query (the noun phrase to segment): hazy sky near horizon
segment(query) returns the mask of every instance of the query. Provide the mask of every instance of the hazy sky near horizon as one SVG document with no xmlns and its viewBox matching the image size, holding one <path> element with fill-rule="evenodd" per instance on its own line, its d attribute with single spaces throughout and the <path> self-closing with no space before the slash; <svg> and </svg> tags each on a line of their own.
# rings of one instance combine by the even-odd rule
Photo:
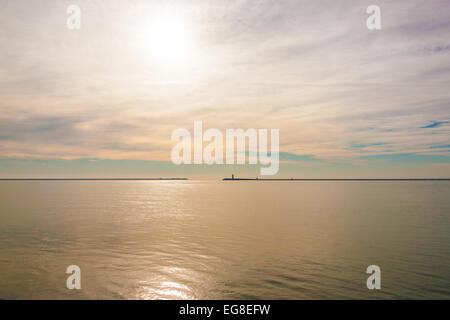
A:
<svg viewBox="0 0 450 320">
<path fill-rule="evenodd" d="M 106 1 L 84 0 L 58 1 L 0 0 L 0 176 L 79 175 L 126 176 L 148 174 L 171 174 L 170 153 L 175 143 L 170 140 L 172 131 L 180 127 L 193 131 L 193 120 L 202 120 L 204 128 L 279 128 L 281 158 L 284 164 L 279 174 L 310 176 L 398 177 L 413 176 L 450 177 L 450 3 L 446 1 L 325 1 L 319 0 L 187 1 Z M 375 31 L 366 29 L 367 5 L 381 6 L 382 29 Z M 66 9 L 72 3 L 81 7 L 81 30 L 68 30 Z M 221 174 L 227 170 L 197 168 L 183 168 L 193 174 Z M 159 50 L 168 43 L 173 52 Z M 168 25 L 168 29 L 154 27 Z"/>
</svg>

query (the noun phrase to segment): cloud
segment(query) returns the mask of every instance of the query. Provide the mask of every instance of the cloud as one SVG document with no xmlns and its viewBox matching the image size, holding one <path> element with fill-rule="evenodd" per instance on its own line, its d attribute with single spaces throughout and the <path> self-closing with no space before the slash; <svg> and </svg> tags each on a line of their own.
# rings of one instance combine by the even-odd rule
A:
<svg viewBox="0 0 450 320">
<path fill-rule="evenodd" d="M 383 146 L 389 144 L 385 142 L 376 142 L 374 143 L 366 143 L 354 144 L 350 145 L 351 148 L 362 149 L 369 147 Z"/>
<path fill-rule="evenodd" d="M 306 1 L 170 1 L 118 1 L 100 2 L 79 0 L 83 18 L 81 30 L 72 33 L 65 28 L 67 2 L 17 0 L 3 3 L 0 15 L 0 107 L 0 157 L 91 159 L 123 159 L 167 161 L 170 157 L 172 131 L 178 128 L 192 129 L 193 120 L 202 120 L 205 128 L 280 128 L 281 157 L 287 161 L 331 163 L 338 160 L 354 164 L 361 155 L 406 154 L 424 155 L 430 153 L 448 154 L 448 149 L 434 147 L 447 145 L 449 132 L 446 119 L 450 118 L 448 84 L 450 80 L 447 39 L 450 29 L 447 0 L 395 2 L 382 0 L 378 3 L 382 10 L 382 30 L 373 33 L 366 28 L 366 5 L 353 0 L 342 3 L 330 0 Z M 146 41 L 145 28 L 155 15 L 173 10 L 184 13 L 193 26 L 199 54 L 189 65 L 176 70 L 167 68 L 152 60 Z M 407 162 L 415 157 L 403 157 Z"/>
<path fill-rule="evenodd" d="M 437 46 L 433 48 L 432 49 L 433 52 L 441 52 L 450 51 L 450 45 L 441 45 Z"/>
<path fill-rule="evenodd" d="M 324 160 L 319 159 L 312 155 L 300 155 L 292 153 L 284 152 L 280 152 L 279 157 L 280 161 L 285 161 L 304 162 L 320 162 Z"/>
<path fill-rule="evenodd" d="M 384 154 L 380 155 L 361 156 L 360 159 L 371 160 L 383 160 L 391 162 L 408 163 L 415 162 L 438 163 L 445 162 L 450 160 L 450 156 L 438 155 L 429 155 L 407 154 Z"/>
<path fill-rule="evenodd" d="M 422 128 L 434 128 L 439 127 L 444 124 L 448 123 L 448 121 L 432 121 L 434 122 L 430 124 L 425 126 L 419 127 Z"/>
</svg>

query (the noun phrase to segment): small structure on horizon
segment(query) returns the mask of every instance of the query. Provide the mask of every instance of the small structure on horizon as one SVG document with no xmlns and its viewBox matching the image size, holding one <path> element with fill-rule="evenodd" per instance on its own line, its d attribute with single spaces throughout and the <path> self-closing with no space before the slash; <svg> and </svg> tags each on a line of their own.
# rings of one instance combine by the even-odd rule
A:
<svg viewBox="0 0 450 320">
<path fill-rule="evenodd" d="M 232 174 L 232 180 L 234 180 L 234 174 Z"/>
</svg>

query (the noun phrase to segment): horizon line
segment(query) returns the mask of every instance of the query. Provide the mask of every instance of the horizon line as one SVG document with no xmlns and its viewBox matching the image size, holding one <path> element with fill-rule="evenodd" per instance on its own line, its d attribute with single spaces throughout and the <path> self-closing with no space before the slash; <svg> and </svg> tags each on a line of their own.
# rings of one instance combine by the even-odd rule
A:
<svg viewBox="0 0 450 320">
<path fill-rule="evenodd" d="M 162 178 L 0 178 L 0 181 L 8 181 L 33 180 L 190 180 L 187 178 L 181 178 L 177 177 L 173 178 L 166 178 L 160 177 Z"/>
<path fill-rule="evenodd" d="M 222 178 L 221 181 L 450 181 L 450 178 L 233 178 Z M 91 181 L 140 181 L 165 181 L 163 180 L 186 181 L 191 179 L 183 177 L 167 178 L 161 177 L 159 178 L 0 178 L 0 181 Z M 202 180 L 217 180 L 215 179 L 199 179 Z"/>
<path fill-rule="evenodd" d="M 416 181 L 432 181 L 437 180 L 450 181 L 450 178 L 223 178 L 222 181 Z"/>
</svg>

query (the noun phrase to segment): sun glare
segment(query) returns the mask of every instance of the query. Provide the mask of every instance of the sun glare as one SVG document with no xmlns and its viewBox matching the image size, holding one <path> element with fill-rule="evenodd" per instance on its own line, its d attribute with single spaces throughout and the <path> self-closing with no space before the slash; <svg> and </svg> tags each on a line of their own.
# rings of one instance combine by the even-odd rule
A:
<svg viewBox="0 0 450 320">
<path fill-rule="evenodd" d="M 161 62 L 172 65 L 177 65 L 187 63 L 192 58 L 193 52 L 193 39 L 189 26 L 181 17 L 169 15 L 159 17 L 150 24 L 147 39 L 148 48 L 152 57 L 159 62 Z"/>
</svg>

